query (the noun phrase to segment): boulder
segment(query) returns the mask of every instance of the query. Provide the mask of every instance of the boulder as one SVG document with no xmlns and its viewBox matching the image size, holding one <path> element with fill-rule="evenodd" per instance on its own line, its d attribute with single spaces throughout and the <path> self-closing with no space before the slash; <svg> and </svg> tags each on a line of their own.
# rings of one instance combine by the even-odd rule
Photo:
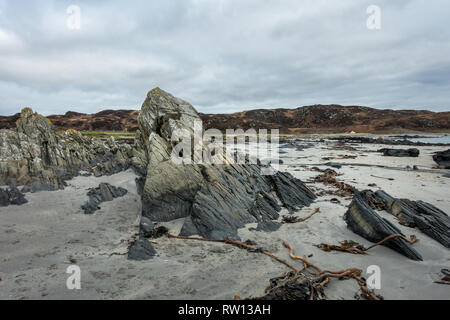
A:
<svg viewBox="0 0 450 320">
<path fill-rule="evenodd" d="M 81 207 L 84 211 L 85 214 L 93 214 L 96 210 L 100 209 L 99 204 L 103 202 L 111 201 L 115 198 L 121 197 L 127 194 L 127 190 L 123 188 L 119 187 L 115 187 L 107 183 L 101 183 L 98 188 L 91 188 L 87 194 L 89 198 L 87 202 L 83 205 Z"/>
<path fill-rule="evenodd" d="M 387 220 L 379 216 L 370 206 L 363 195 L 358 191 L 356 190 L 352 201 L 347 211 L 344 216 L 344 219 L 349 229 L 364 238 L 372 242 L 376 243 L 393 234 L 403 234 L 400 230 Z M 413 260 L 422 261 L 422 257 L 408 242 L 401 238 L 397 237 L 384 242 L 383 245 L 392 249 Z"/>
<path fill-rule="evenodd" d="M 433 160 L 437 163 L 440 168 L 449 169 L 450 169 L 450 149 L 448 149 L 448 150 L 440 152 L 436 152 L 433 156 Z"/>
<path fill-rule="evenodd" d="M 237 230 L 249 223 L 258 223 L 259 230 L 274 230 L 280 226 L 275 222 L 282 205 L 292 211 L 312 203 L 316 197 L 300 181 L 288 173 L 278 172 L 271 176 L 263 176 L 260 164 L 238 164 L 224 155 L 216 154 L 220 164 L 207 164 L 194 161 L 193 163 L 177 163 L 170 159 L 176 145 L 180 140 L 174 138 L 174 134 L 183 131 L 190 136 L 195 134 L 194 127 L 202 122 L 195 109 L 187 102 L 177 98 L 158 88 L 149 91 L 138 118 L 139 130 L 136 136 L 136 145 L 132 161 L 142 175 L 139 181 L 142 199 L 142 216 L 154 221 L 168 221 L 181 218 L 185 219 L 180 235 L 199 235 L 210 238 L 221 239 L 228 237 L 238 239 Z M 195 145 L 190 151 L 194 158 L 200 154 L 217 145 L 211 142 L 207 144 Z"/>
<path fill-rule="evenodd" d="M 403 149 L 394 149 L 384 148 L 377 151 L 383 153 L 384 156 L 403 157 L 418 157 L 420 153 L 420 152 L 417 148 Z"/>
</svg>

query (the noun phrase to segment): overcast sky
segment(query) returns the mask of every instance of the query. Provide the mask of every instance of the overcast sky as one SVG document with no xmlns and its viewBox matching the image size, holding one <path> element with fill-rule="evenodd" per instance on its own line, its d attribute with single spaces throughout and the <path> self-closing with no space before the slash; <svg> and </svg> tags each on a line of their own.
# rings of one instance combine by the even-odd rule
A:
<svg viewBox="0 0 450 320">
<path fill-rule="evenodd" d="M 90 1 L 38 0 L 16 1 L 0 0 L 0 115 L 11 115 L 28 105 L 42 114 L 61 114 L 69 110 L 90 113 L 106 109 L 139 109 L 148 91 L 157 86 L 193 104 L 202 113 L 225 113 L 256 108 L 290 108 L 313 104 L 365 105 L 380 108 L 405 109 L 429 109 L 435 111 L 450 111 L 450 1 L 446 0 L 231 0 L 135 0 L 125 1 L 103 0 Z M 373 4 L 381 8 L 381 30 L 367 29 L 368 6 Z M 80 29 L 72 29 L 67 26 L 68 19 L 73 22 L 74 14 L 67 14 L 67 7 L 77 5 L 81 11 Z"/>
</svg>

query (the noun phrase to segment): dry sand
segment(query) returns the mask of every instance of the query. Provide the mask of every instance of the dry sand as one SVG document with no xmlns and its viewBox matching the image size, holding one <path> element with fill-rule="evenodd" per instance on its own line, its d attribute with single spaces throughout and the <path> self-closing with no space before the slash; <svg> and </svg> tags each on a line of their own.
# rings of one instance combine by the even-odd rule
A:
<svg viewBox="0 0 450 320">
<path fill-rule="evenodd" d="M 270 279 L 290 270 L 264 255 L 249 252 L 223 244 L 163 238 L 152 241 L 159 255 L 148 261 L 128 261 L 126 255 L 128 242 L 137 231 L 140 211 L 140 199 L 136 192 L 134 173 L 130 170 L 108 177 L 77 177 L 70 181 L 68 187 L 60 191 L 26 194 L 27 205 L 0 208 L 0 299 L 233 299 L 234 295 L 245 297 L 262 295 Z M 399 225 L 392 216 L 384 212 L 380 214 L 391 221 L 407 235 L 414 234 L 421 240 L 413 246 L 423 255 L 423 262 L 412 261 L 385 246 L 376 247 L 364 256 L 333 252 L 324 252 L 313 246 L 320 243 L 336 244 L 343 240 L 353 240 L 369 246 L 369 242 L 350 231 L 342 218 L 350 201 L 340 197 L 341 204 L 333 204 L 328 200 L 334 196 L 321 197 L 310 207 L 297 211 L 296 216 L 304 217 L 317 207 L 321 211 L 305 222 L 293 224 L 284 224 L 278 231 L 270 233 L 250 231 L 251 224 L 238 232 L 243 240 L 250 239 L 282 258 L 289 260 L 288 252 L 282 245 L 282 239 L 292 243 L 296 255 L 312 255 L 309 260 L 322 268 L 333 270 L 355 267 L 366 271 L 368 266 L 377 264 L 381 269 L 381 289 L 376 291 L 387 299 L 450 299 L 450 287 L 434 283 L 442 268 L 450 268 L 450 251 L 420 231 Z M 427 201 L 450 214 L 450 180 L 439 173 L 394 170 L 381 168 L 346 166 L 336 170 L 343 175 L 337 178 L 360 189 L 369 189 L 368 184 L 377 183 L 373 190 L 382 189 L 394 196 Z M 336 162 L 384 165 L 400 168 L 416 165 L 421 169 L 431 169 L 435 165 L 430 156 L 432 152 L 447 149 L 440 147 L 419 147 L 421 154 L 419 158 L 404 158 L 384 157 L 379 153 L 370 152 L 388 145 L 356 145 L 357 151 L 336 150 L 337 143 L 317 143 L 313 148 L 299 151 L 284 149 L 282 170 L 286 170 L 305 181 L 319 174 L 307 169 L 311 164 L 326 163 L 321 157 L 338 157 L 342 155 L 357 155 L 356 159 L 332 159 Z M 92 215 L 84 215 L 80 207 L 86 200 L 87 188 L 98 186 L 101 181 L 125 188 L 129 191 L 127 196 L 100 204 L 102 209 Z M 329 299 L 353 299 L 358 287 L 353 280 L 331 280 L 326 291 Z M 76 263 L 81 269 L 81 290 L 67 290 L 66 285 L 66 267 Z M 179 232 L 183 219 L 164 224 L 174 233 Z M 310 184 L 317 190 L 327 188 L 321 184 Z M 394 178 L 393 181 L 369 176 Z"/>
</svg>

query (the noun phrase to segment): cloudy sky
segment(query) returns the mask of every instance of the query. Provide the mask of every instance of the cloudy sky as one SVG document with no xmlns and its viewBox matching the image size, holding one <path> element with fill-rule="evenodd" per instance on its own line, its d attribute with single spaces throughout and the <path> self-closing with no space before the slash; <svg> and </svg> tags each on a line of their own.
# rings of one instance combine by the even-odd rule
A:
<svg viewBox="0 0 450 320">
<path fill-rule="evenodd" d="M 225 113 L 254 108 L 295 107 L 312 104 L 364 105 L 380 108 L 405 109 L 429 109 L 435 111 L 450 111 L 450 1 L 446 0 L 207 0 L 133 0 L 129 1 L 101 0 L 92 1 L 72 0 L 30 0 L 24 1 L 0 0 L 0 115 L 14 114 L 26 105 L 44 114 L 61 114 L 69 110 L 90 113 L 106 109 L 139 109 L 149 89 L 157 86 L 192 103 L 199 111 L 209 113 Z M 381 30 L 371 30 L 367 28 L 368 5 L 377 5 L 381 10 Z M 76 30 L 76 13 L 66 11 L 71 4 L 80 7 L 80 28 Z"/>
</svg>

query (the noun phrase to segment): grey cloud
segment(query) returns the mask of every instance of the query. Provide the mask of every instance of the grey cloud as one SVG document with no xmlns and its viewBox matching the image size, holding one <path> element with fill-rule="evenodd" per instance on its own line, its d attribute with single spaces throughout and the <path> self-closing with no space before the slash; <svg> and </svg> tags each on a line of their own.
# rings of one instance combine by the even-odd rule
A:
<svg viewBox="0 0 450 320">
<path fill-rule="evenodd" d="M 315 103 L 359 104 L 382 108 L 428 108 L 435 111 L 449 111 L 450 63 L 450 28 L 446 28 L 450 5 L 447 1 L 402 0 L 398 1 L 376 0 L 382 11 L 382 29 L 370 32 L 366 27 L 366 9 L 373 1 L 275 0 L 233 0 L 105 1 L 64 1 L 48 0 L 23 2 L 2 0 L 0 7 L 0 114 L 13 114 L 25 106 L 32 106 L 43 114 L 60 113 L 70 110 L 92 113 L 107 108 L 139 108 L 149 88 L 159 86 L 192 103 L 202 112 L 230 112 L 253 108 L 295 107 Z M 78 4 L 82 11 L 82 29 L 74 31 L 66 28 L 66 8 L 71 4 Z"/>
</svg>

